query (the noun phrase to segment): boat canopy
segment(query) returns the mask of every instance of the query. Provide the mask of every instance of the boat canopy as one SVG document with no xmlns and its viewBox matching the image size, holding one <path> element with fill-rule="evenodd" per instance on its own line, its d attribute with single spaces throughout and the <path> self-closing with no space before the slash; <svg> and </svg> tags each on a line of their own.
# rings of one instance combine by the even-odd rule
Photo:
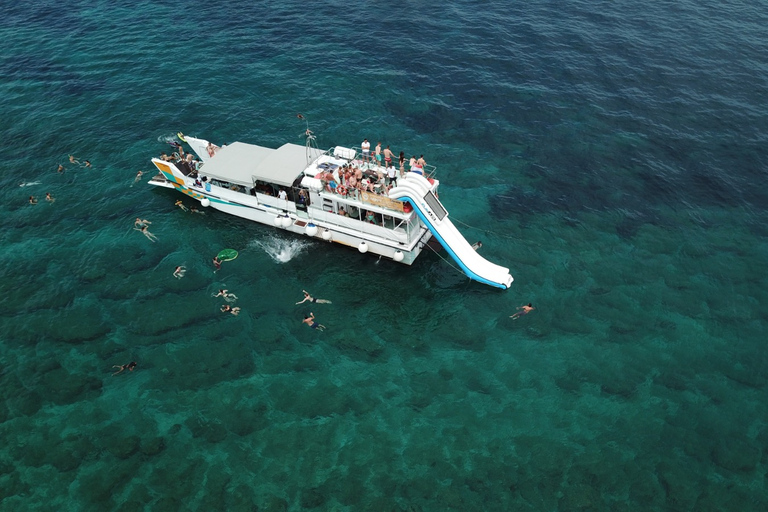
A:
<svg viewBox="0 0 768 512">
<path fill-rule="evenodd" d="M 252 186 L 255 179 L 282 186 L 291 186 L 295 180 L 310 163 L 322 154 L 319 150 L 295 144 L 285 144 L 279 148 L 275 149 L 239 142 L 234 142 L 219 149 L 214 156 L 206 163 L 200 171 L 201 175 L 248 187 Z"/>
</svg>

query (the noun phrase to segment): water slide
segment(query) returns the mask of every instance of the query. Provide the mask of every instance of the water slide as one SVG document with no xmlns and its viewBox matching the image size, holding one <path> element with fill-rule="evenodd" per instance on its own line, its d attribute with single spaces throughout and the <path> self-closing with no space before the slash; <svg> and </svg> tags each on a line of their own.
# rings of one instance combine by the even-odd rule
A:
<svg viewBox="0 0 768 512">
<path fill-rule="evenodd" d="M 389 198 L 404 201 L 409 201 L 420 218 L 469 278 L 489 285 L 504 289 L 510 288 L 513 279 L 508 269 L 490 262 L 481 256 L 472 247 L 448 218 L 448 213 L 431 190 L 431 183 L 425 178 L 417 173 L 409 172 L 406 177 L 398 180 L 398 185 L 389 192 Z"/>
</svg>

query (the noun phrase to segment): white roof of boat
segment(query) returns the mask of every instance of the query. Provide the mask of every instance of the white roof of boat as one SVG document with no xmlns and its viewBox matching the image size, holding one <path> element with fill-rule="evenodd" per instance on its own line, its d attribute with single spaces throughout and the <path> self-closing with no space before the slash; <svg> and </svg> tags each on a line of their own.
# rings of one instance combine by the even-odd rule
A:
<svg viewBox="0 0 768 512">
<path fill-rule="evenodd" d="M 308 165 L 323 153 L 313 147 L 309 151 L 309 163 L 307 147 L 288 143 L 277 149 L 273 149 L 240 142 L 235 142 L 219 149 L 215 155 L 200 170 L 201 175 L 245 186 L 252 186 L 254 178 L 267 182 L 289 187 Z"/>
</svg>

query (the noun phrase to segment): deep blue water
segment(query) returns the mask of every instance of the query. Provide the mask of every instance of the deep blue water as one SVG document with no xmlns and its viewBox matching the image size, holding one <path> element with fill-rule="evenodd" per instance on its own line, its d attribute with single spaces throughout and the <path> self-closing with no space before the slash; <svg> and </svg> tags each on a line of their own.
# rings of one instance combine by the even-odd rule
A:
<svg viewBox="0 0 768 512">
<path fill-rule="evenodd" d="M 768 155 L 768 12 L 761 2 L 489 2 L 297 3 L 42 2 L 31 5 L 0 1 L 0 196 L 2 277 L 0 291 L 0 510 L 717 510 L 760 511 L 768 509 L 768 358 L 766 354 Z M 146 186 L 154 157 L 179 130 L 218 142 L 239 140 L 270 146 L 302 141 L 301 111 L 323 147 L 358 144 L 364 138 L 427 157 L 441 180 L 441 201 L 469 241 L 482 240 L 484 257 L 510 268 L 516 282 L 506 292 L 468 281 L 442 254 L 425 254 L 410 268 L 212 212 L 196 216 L 173 207 L 178 196 Z M 327 331 L 320 333 L 303 326 L 302 288 L 333 302 L 311 308 Z M 215 291 L 224 287 L 237 294 L 240 316 L 223 315 Z M 215 274 L 209 258 L 227 246 L 241 253 Z M 137 216 L 151 220 L 156 244 L 131 229 Z M 529 301 L 537 310 L 516 321 L 508 316 Z M 111 377 L 112 367 L 134 360 L 138 369 Z M 91 169 L 69 163 L 68 155 L 93 163 Z M 183 280 L 171 275 L 178 264 L 188 268 Z"/>
</svg>

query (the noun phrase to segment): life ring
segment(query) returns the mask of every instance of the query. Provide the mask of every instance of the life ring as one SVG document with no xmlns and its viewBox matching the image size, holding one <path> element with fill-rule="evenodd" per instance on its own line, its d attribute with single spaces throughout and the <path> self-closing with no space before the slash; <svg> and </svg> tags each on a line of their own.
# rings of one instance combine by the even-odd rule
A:
<svg viewBox="0 0 768 512">
<path fill-rule="evenodd" d="M 342 185 L 340 185 L 336 187 L 336 191 L 339 195 L 344 196 L 346 196 L 348 192 L 346 187 Z"/>
</svg>

